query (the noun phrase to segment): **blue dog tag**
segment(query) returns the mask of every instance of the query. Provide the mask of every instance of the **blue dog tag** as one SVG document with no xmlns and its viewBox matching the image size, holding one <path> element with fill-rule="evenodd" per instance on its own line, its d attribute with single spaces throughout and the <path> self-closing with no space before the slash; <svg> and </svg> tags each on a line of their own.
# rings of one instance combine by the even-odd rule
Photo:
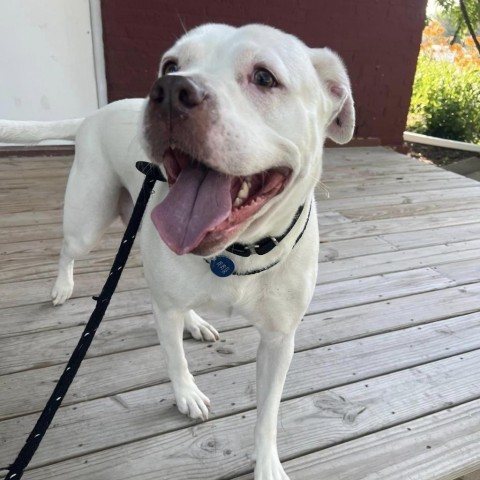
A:
<svg viewBox="0 0 480 480">
<path fill-rule="evenodd" d="M 216 276 L 221 277 L 227 277 L 233 274 L 235 269 L 235 265 L 233 261 L 229 258 L 224 256 L 218 256 L 213 259 L 210 263 L 210 269 Z"/>
</svg>

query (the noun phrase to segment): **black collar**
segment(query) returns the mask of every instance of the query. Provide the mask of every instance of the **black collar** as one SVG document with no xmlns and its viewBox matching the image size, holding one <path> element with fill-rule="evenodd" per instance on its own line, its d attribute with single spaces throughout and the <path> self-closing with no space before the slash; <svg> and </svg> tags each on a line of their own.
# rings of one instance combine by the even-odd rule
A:
<svg viewBox="0 0 480 480">
<path fill-rule="evenodd" d="M 281 236 L 264 238 L 252 245 L 246 245 L 238 243 L 235 243 L 226 248 L 226 251 L 239 256 L 248 257 L 253 254 L 264 255 L 268 253 L 276 247 L 289 233 L 295 225 L 303 211 L 304 207 L 304 204 L 298 208 L 292 221 L 288 228 Z M 303 230 L 300 236 L 303 234 Z"/>
<path fill-rule="evenodd" d="M 297 211 L 288 229 L 279 237 L 271 237 L 265 238 L 253 245 L 233 244 L 225 250 L 237 255 L 245 257 L 255 254 L 264 255 L 274 248 L 285 238 L 295 225 L 304 209 L 304 204 Z M 209 260 L 205 259 L 206 262 L 210 264 L 210 268 L 213 273 L 220 277 L 226 277 L 231 275 L 236 276 L 242 276 L 251 275 L 263 272 L 270 269 L 280 263 L 281 258 L 263 268 L 242 272 L 238 272 L 233 261 L 227 257 L 221 255 Z M 295 247 L 303 235 L 309 222 L 312 204 L 310 204 L 308 215 L 302 230 L 296 239 L 292 249 Z"/>
</svg>

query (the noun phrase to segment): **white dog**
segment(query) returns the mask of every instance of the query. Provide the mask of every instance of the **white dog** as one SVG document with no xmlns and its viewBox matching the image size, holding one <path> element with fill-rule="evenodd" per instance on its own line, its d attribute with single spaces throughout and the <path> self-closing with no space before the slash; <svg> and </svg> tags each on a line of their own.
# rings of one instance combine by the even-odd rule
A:
<svg viewBox="0 0 480 480">
<path fill-rule="evenodd" d="M 313 189 L 321 175 L 323 146 L 326 136 L 338 143 L 348 142 L 353 135 L 354 111 L 348 75 L 339 57 L 328 49 L 310 49 L 295 37 L 260 24 L 237 28 L 210 23 L 186 33 L 162 58 L 159 75 L 147 99 L 114 102 L 83 121 L 76 135 L 76 155 L 66 191 L 64 219 L 64 238 L 57 279 L 52 292 L 53 304 L 61 304 L 72 295 L 74 260 L 87 254 L 118 214 L 127 218 L 145 176 L 135 170 L 136 160 L 149 160 L 161 165 L 169 184 L 157 185 L 142 225 L 141 240 L 145 274 L 151 290 L 158 331 L 179 410 L 193 418 L 208 419 L 209 400 L 196 385 L 188 369 L 182 345 L 182 332 L 185 327 L 196 339 L 218 340 L 218 332 L 193 311 L 201 306 L 218 307 L 245 315 L 259 330 L 261 337 L 257 358 L 257 401 L 258 417 L 255 432 L 255 480 L 288 480 L 279 460 L 276 443 L 277 418 L 283 385 L 294 351 L 294 333 L 312 297 L 316 278 L 319 240 Z M 13 140 L 18 129 L 0 123 L 0 140 Z M 47 124 L 39 137 L 55 137 Z M 76 122 L 69 124 L 76 131 Z"/>
</svg>

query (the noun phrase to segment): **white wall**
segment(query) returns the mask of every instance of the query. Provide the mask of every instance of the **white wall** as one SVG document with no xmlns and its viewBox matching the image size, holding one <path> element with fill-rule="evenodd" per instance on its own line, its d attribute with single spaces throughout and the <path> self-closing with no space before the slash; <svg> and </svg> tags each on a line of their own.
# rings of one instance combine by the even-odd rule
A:
<svg viewBox="0 0 480 480">
<path fill-rule="evenodd" d="M 98 108 L 90 17 L 89 0 L 0 0 L 0 118 L 16 120 L 56 120 L 86 116 Z"/>
</svg>

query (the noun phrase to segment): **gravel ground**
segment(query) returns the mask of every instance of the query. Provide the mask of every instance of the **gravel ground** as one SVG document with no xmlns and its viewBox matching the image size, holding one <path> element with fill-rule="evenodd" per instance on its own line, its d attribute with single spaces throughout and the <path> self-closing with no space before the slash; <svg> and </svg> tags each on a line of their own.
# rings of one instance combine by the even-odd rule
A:
<svg viewBox="0 0 480 480">
<path fill-rule="evenodd" d="M 465 159 L 479 156 L 478 153 L 465 151 L 418 144 L 408 143 L 408 146 L 410 150 L 408 154 L 413 157 L 423 161 L 428 161 L 442 167 L 444 167 L 452 163 Z"/>
</svg>

